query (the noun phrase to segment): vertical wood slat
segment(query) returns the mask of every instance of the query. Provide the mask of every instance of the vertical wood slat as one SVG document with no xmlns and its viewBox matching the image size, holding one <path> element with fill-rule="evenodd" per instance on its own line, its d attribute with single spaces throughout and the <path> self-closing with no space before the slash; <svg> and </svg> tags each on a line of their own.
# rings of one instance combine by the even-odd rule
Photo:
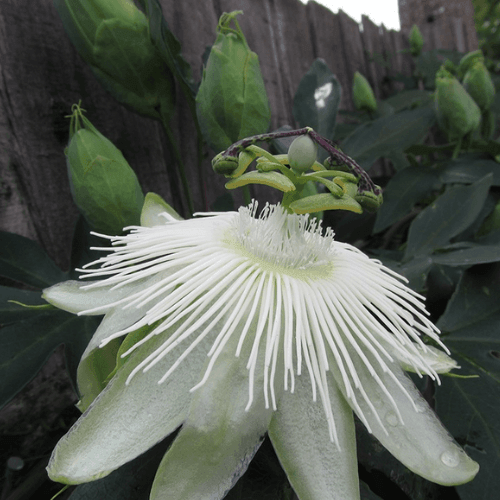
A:
<svg viewBox="0 0 500 500">
<path fill-rule="evenodd" d="M 343 47 L 342 53 L 348 70 L 347 72 L 348 84 L 345 89 L 349 99 L 346 109 L 353 109 L 352 98 L 352 83 L 355 71 L 358 71 L 366 76 L 368 71 L 365 56 L 365 50 L 358 23 L 357 23 L 341 10 L 339 10 L 338 14 Z"/>
<path fill-rule="evenodd" d="M 340 82 L 342 89 L 342 95 L 340 105 L 341 109 L 350 109 L 352 105 L 352 94 L 350 86 L 352 80 L 349 74 L 350 69 L 347 65 L 347 61 L 345 56 L 339 16 L 332 16 L 330 11 L 323 6 L 315 2 L 309 2 L 307 5 L 307 13 L 311 29 L 311 35 L 315 50 L 314 57 L 323 59 Z"/>
<path fill-rule="evenodd" d="M 363 31 L 362 36 L 366 61 L 367 61 L 368 75 L 365 75 L 369 80 L 373 88 L 376 97 L 380 99 L 382 95 L 381 83 L 385 75 L 385 69 L 381 63 L 383 54 L 382 43 L 382 38 L 380 34 L 379 27 L 374 24 L 367 16 L 363 15 L 362 20 Z"/>
</svg>

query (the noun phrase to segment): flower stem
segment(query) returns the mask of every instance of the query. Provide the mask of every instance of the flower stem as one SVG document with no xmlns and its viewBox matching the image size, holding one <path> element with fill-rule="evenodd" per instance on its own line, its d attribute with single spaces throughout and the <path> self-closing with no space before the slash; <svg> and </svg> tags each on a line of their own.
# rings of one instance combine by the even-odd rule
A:
<svg viewBox="0 0 500 500">
<path fill-rule="evenodd" d="M 172 132 L 168 124 L 163 118 L 162 120 L 163 127 L 166 134 L 174 156 L 177 169 L 178 173 L 180 177 L 184 193 L 188 206 L 189 216 L 192 216 L 194 209 L 193 201 L 191 192 L 187 178 L 185 166 L 181 155 Z"/>
</svg>

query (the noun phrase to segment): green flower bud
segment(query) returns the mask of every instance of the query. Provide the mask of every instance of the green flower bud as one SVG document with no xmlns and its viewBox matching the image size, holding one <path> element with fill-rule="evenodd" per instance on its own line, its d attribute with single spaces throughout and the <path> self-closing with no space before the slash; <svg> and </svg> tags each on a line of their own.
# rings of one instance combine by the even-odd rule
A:
<svg viewBox="0 0 500 500">
<path fill-rule="evenodd" d="M 134 172 L 118 149 L 94 127 L 88 119 L 83 116 L 81 108 L 77 104 L 73 110 L 70 128 L 70 141 L 66 151 L 68 172 L 71 192 L 74 200 L 80 211 L 94 231 L 113 235 L 122 233 L 124 227 L 131 225 L 138 225 L 140 221 L 141 210 L 144 202 L 144 195 Z"/>
<path fill-rule="evenodd" d="M 461 80 L 469 69 L 471 67 L 477 62 L 484 62 L 484 58 L 483 54 L 481 50 L 475 50 L 477 51 L 470 52 L 464 56 L 462 58 L 460 61 L 457 74 L 458 78 Z"/>
<path fill-rule="evenodd" d="M 465 89 L 483 111 L 490 108 L 495 96 L 495 89 L 490 74 L 485 65 L 482 61 L 476 61 L 467 71 L 463 81 L 463 85 Z"/>
<path fill-rule="evenodd" d="M 311 139 L 309 135 L 303 135 L 296 138 L 291 144 L 288 151 L 288 159 L 291 168 L 297 172 L 305 172 L 310 169 L 316 160 L 318 147 L 316 142 Z"/>
<path fill-rule="evenodd" d="M 369 83 L 365 77 L 358 72 L 355 72 L 354 76 L 353 89 L 353 98 L 355 106 L 358 110 L 364 110 L 369 112 L 373 112 L 377 110 L 377 103 L 372 89 Z"/>
<path fill-rule="evenodd" d="M 175 100 L 173 75 L 165 64 L 157 50 L 152 43 L 149 34 L 149 24 L 145 15 L 137 8 L 132 0 L 54 0 L 55 6 L 62 20 L 66 32 L 79 53 L 90 66 L 94 74 L 106 90 L 121 103 L 136 112 L 157 119 L 168 119 L 173 113 Z"/>
<path fill-rule="evenodd" d="M 436 73 L 436 89 L 434 101 L 435 110 L 438 123 L 441 129 L 446 132 L 450 141 L 456 141 L 460 139 L 468 133 L 474 131 L 479 127 L 481 119 L 481 112 L 478 106 L 460 83 L 453 75 L 443 68 Z"/>
<path fill-rule="evenodd" d="M 458 72 L 458 69 L 452 61 L 448 59 L 447 59 L 443 62 L 442 66 L 443 68 L 453 75 L 456 76 Z"/>
<path fill-rule="evenodd" d="M 424 42 L 423 37 L 417 25 L 415 23 L 411 29 L 409 36 L 410 47 L 410 51 L 413 56 L 416 57 L 421 53 Z"/>
<path fill-rule="evenodd" d="M 241 11 L 221 15 L 217 29 L 218 35 L 211 50 L 196 99 L 196 109 L 199 122 L 203 135 L 214 151 L 222 151 L 241 139 L 267 131 L 270 121 L 270 109 L 257 55 L 251 51 L 243 34 L 235 18 Z M 228 27 L 232 20 L 236 26 L 236 29 Z"/>
<path fill-rule="evenodd" d="M 212 167 L 216 173 L 231 176 L 236 169 L 238 168 L 239 162 L 237 157 L 225 157 L 222 153 L 218 153 L 212 160 Z"/>
</svg>

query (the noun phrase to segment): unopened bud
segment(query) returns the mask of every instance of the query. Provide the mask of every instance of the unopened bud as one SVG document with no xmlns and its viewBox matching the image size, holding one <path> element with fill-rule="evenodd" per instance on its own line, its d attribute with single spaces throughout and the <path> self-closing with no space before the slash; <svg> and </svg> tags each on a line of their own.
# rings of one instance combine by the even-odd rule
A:
<svg viewBox="0 0 500 500">
<path fill-rule="evenodd" d="M 484 62 L 484 56 L 481 50 L 475 50 L 477 51 L 470 52 L 462 57 L 459 64 L 457 74 L 458 78 L 461 80 L 472 65 L 478 62 Z"/>
<path fill-rule="evenodd" d="M 483 62 L 477 60 L 467 71 L 463 81 L 463 85 L 465 89 L 478 105 L 481 110 L 489 109 L 494 99 L 495 93 L 495 88 L 488 70 Z"/>
<path fill-rule="evenodd" d="M 270 121 L 270 110 L 266 91 L 260 70 L 258 56 L 250 50 L 244 35 L 235 18 L 241 10 L 221 15 L 217 29 L 218 35 L 211 50 L 196 99 L 196 110 L 199 123 L 204 137 L 214 151 L 221 151 L 226 149 L 232 144 L 243 138 L 267 131 Z M 236 30 L 229 27 L 232 20 L 236 26 Z"/>
<path fill-rule="evenodd" d="M 409 37 L 410 47 L 410 51 L 413 56 L 416 57 L 420 55 L 424 42 L 423 37 L 417 25 L 415 23 L 411 29 Z"/>
<path fill-rule="evenodd" d="M 436 75 L 436 89 L 434 102 L 437 120 L 441 129 L 446 132 L 450 141 L 455 141 L 460 139 L 468 133 L 473 131 L 479 127 L 481 119 L 481 112 L 478 106 L 457 79 L 445 69 L 441 68 Z"/>
<path fill-rule="evenodd" d="M 363 75 L 356 71 L 354 75 L 353 88 L 353 98 L 355 106 L 358 110 L 362 110 L 370 112 L 376 111 L 377 107 L 377 103 L 372 89 L 367 79 Z"/>
<path fill-rule="evenodd" d="M 68 172 L 72 197 L 80 211 L 92 229 L 98 232 L 114 235 L 122 233 L 124 227 L 139 224 L 141 211 L 144 201 L 144 197 L 136 175 L 119 150 L 91 124 L 89 120 L 83 116 L 82 109 L 75 105 L 71 121 L 70 142 L 66 151 Z"/>
<path fill-rule="evenodd" d="M 296 138 L 291 144 L 288 151 L 288 158 L 290 166 L 292 169 L 298 172 L 305 172 L 310 169 L 316 160 L 318 147 L 316 143 L 307 134 Z"/>
<path fill-rule="evenodd" d="M 173 114 L 175 102 L 175 89 L 173 76 L 150 39 L 148 19 L 136 6 L 132 0 L 53 0 L 66 32 L 79 53 L 89 65 L 96 77 L 107 91 L 118 101 L 136 112 L 157 119 L 167 119 Z"/>
</svg>

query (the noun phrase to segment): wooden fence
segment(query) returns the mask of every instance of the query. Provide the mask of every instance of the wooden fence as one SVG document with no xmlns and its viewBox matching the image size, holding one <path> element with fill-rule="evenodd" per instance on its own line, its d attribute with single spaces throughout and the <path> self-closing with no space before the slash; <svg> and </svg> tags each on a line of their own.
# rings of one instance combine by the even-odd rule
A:
<svg viewBox="0 0 500 500">
<path fill-rule="evenodd" d="M 63 268 L 68 265 L 68 249 L 76 212 L 70 198 L 63 151 L 68 139 L 68 115 L 72 104 L 81 99 L 91 121 L 120 148 L 137 173 L 145 189 L 157 191 L 171 202 L 179 203 L 178 185 L 160 126 L 152 120 L 136 116 L 115 102 L 98 84 L 67 38 L 51 0 L 1 0 L 0 19 L 0 165 L 0 227 L 38 240 Z M 385 77 L 399 73 L 409 75 L 412 71 L 412 59 L 401 51 L 408 47 L 407 37 L 401 33 L 377 26 L 364 16 L 361 26 L 341 11 L 336 15 L 314 1 L 304 5 L 298 0 L 182 0 L 161 0 L 164 15 L 171 29 L 181 42 L 184 55 L 191 65 L 197 79 L 201 73 L 201 57 L 206 47 L 214 43 L 216 22 L 223 11 L 244 10 L 240 23 L 251 47 L 258 54 L 272 110 L 272 128 L 287 124 L 293 125 L 292 100 L 300 80 L 315 58 L 322 57 L 341 82 L 343 93 L 341 109 L 352 108 L 351 84 L 354 71 L 360 71 L 371 81 L 378 98 L 390 91 Z M 183 154 L 192 175 L 196 149 L 191 119 L 181 96 L 173 125 L 175 135 L 182 138 Z M 223 180 L 216 177 L 210 169 L 209 158 L 213 153 L 208 150 L 203 187 L 211 204 L 223 191 Z M 464 52 L 473 49 L 460 31 L 460 24 L 451 20 L 458 44 Z M 427 48 L 440 47 L 439 29 L 435 32 L 426 32 Z M 206 210 L 197 191 L 196 209 Z"/>
</svg>

